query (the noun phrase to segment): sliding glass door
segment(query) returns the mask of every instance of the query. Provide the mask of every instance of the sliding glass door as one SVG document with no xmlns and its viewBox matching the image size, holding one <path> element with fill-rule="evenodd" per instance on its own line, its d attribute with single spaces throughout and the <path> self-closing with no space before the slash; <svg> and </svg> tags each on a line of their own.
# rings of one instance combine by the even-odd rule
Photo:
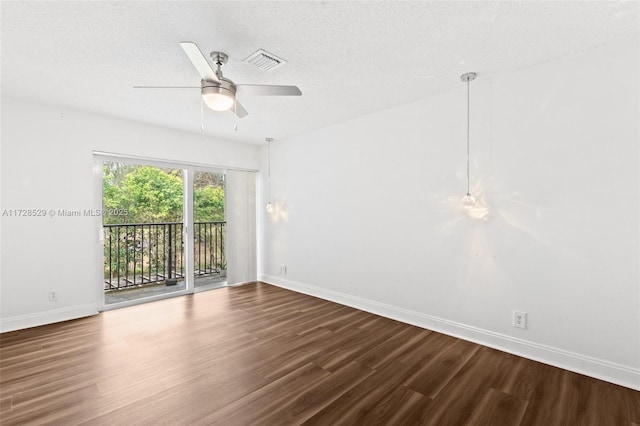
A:
<svg viewBox="0 0 640 426">
<path fill-rule="evenodd" d="M 187 261 L 184 229 L 186 216 L 184 186 L 185 170 L 176 168 L 115 161 L 103 161 L 102 172 L 102 206 L 104 302 L 105 306 L 161 296 L 186 290 Z"/>
<path fill-rule="evenodd" d="M 200 291 L 222 287 L 226 285 L 227 273 L 226 244 L 225 195 L 225 174 L 213 171 L 195 170 L 193 176 L 193 215 L 194 221 L 193 225 L 194 247 L 193 257 L 194 263 L 195 287 L 196 291 Z"/>
</svg>

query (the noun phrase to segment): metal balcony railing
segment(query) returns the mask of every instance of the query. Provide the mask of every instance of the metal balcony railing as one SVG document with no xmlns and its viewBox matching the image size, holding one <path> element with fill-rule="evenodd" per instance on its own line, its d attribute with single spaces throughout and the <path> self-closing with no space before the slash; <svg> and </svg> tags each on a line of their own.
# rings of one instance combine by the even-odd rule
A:
<svg viewBox="0 0 640 426">
<path fill-rule="evenodd" d="M 181 222 L 164 223 L 114 224 L 103 225 L 104 233 L 104 291 L 136 287 L 157 283 L 172 279 L 183 278 L 185 273 L 185 247 Z M 217 221 L 213 222 L 194 222 L 194 270 L 196 276 L 220 275 L 226 268 L 225 246 L 226 230 L 226 222 Z"/>
</svg>

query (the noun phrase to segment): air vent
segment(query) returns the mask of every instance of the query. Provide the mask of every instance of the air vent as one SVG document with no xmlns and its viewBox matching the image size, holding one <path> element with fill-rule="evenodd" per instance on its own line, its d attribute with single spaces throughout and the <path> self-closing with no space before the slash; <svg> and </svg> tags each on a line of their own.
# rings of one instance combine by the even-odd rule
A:
<svg viewBox="0 0 640 426">
<path fill-rule="evenodd" d="M 270 71 L 279 67 L 287 63 L 287 61 L 261 49 L 259 49 L 244 60 L 243 62 L 250 64 L 264 71 Z"/>
</svg>

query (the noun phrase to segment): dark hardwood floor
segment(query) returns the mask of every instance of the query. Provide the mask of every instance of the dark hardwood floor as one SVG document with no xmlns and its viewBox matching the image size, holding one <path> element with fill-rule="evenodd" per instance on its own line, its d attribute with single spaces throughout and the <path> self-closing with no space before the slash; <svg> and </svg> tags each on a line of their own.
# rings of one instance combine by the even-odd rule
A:
<svg viewBox="0 0 640 426">
<path fill-rule="evenodd" d="M 211 424 L 228 425 L 375 425 L 379 424 L 418 425 L 595 425 L 599 426 L 640 425 L 640 392 L 621 387 L 430 331 L 262 283 L 233 287 L 106 312 L 97 316 L 0 335 L 0 423 L 7 426 L 32 424 L 177 425 Z"/>
</svg>

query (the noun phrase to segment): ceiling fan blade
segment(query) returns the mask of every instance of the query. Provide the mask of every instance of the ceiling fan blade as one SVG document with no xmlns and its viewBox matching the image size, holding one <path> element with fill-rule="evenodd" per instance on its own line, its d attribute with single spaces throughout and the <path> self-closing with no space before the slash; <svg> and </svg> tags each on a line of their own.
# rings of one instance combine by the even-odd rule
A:
<svg viewBox="0 0 640 426">
<path fill-rule="evenodd" d="M 200 75 L 202 79 L 206 81 L 219 82 L 219 80 L 214 71 L 211 67 L 203 54 L 195 43 L 191 42 L 181 42 L 180 44 L 183 49 L 190 60 Z"/>
<path fill-rule="evenodd" d="M 297 86 L 262 85 L 238 84 L 236 87 L 236 94 L 240 96 L 300 96 L 303 94 Z"/>
<path fill-rule="evenodd" d="M 201 87 L 197 86 L 133 86 L 134 89 L 201 89 Z"/>
<path fill-rule="evenodd" d="M 239 118 L 242 118 L 248 115 L 248 113 L 244 107 L 239 103 L 237 99 L 235 101 L 235 105 L 231 108 Z"/>
</svg>

